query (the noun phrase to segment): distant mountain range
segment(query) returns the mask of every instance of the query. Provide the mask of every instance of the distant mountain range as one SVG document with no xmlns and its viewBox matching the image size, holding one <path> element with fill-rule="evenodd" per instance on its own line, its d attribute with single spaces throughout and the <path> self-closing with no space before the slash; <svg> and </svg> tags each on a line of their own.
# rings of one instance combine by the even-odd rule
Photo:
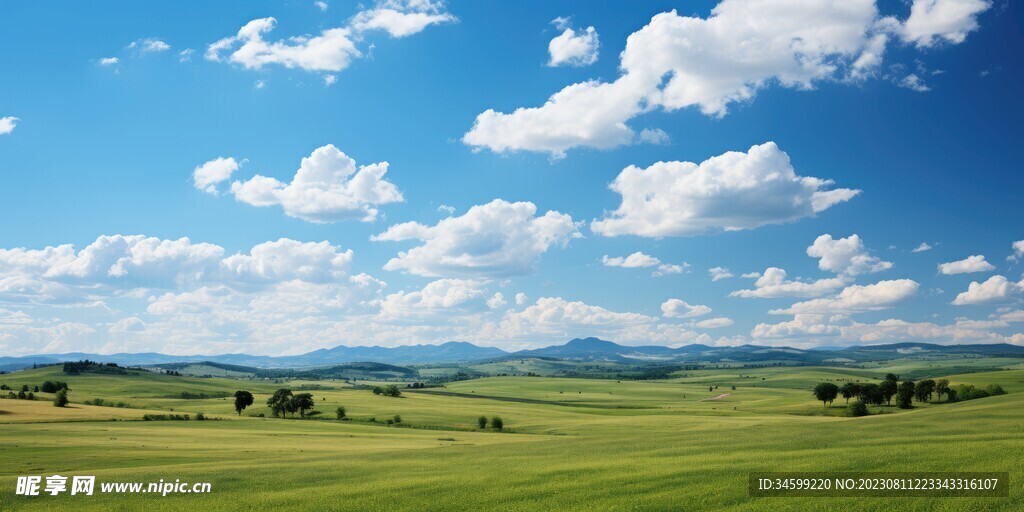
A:
<svg viewBox="0 0 1024 512">
<path fill-rule="evenodd" d="M 627 346 L 595 338 L 576 338 L 564 344 L 510 353 L 494 347 L 482 347 L 466 342 L 449 342 L 438 345 L 415 345 L 395 347 L 354 347 L 340 346 L 293 356 L 259 356 L 236 354 L 179 356 L 156 353 L 122 353 L 105 355 L 84 353 L 48 354 L 19 357 L 0 357 L 0 371 L 11 371 L 39 364 L 48 364 L 86 359 L 132 366 L 187 362 L 212 362 L 262 368 L 301 368 L 355 362 L 373 362 L 399 365 L 466 362 L 518 358 L 543 358 L 626 363 L 655 362 L 677 363 L 688 362 L 722 362 L 812 364 L 832 362 L 855 362 L 913 356 L 952 354 L 985 356 L 1024 357 L 1024 347 L 1006 344 L 942 345 L 923 343 L 909 343 L 806 350 L 786 347 L 769 347 L 752 345 L 717 347 L 695 344 L 674 348 L 659 346 Z"/>
</svg>

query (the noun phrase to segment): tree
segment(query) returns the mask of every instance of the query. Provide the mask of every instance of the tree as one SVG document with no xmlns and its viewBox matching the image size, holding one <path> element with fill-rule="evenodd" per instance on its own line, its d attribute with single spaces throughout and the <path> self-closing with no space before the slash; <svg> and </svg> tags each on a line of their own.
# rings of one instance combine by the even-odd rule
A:
<svg viewBox="0 0 1024 512">
<path fill-rule="evenodd" d="M 897 392 L 897 407 L 904 409 L 910 409 L 913 407 L 912 402 L 915 390 L 915 383 L 912 381 L 905 381 L 899 385 Z"/>
<path fill-rule="evenodd" d="M 382 393 L 385 396 L 393 397 L 397 397 L 401 396 L 401 391 L 397 386 L 392 384 L 393 385 L 388 385 L 383 388 Z"/>
<path fill-rule="evenodd" d="M 865 404 L 880 405 L 886 401 L 880 384 L 868 383 L 861 386 L 861 391 L 859 395 L 859 400 L 865 403 Z"/>
<path fill-rule="evenodd" d="M 847 415 L 853 417 L 860 417 L 865 416 L 869 414 L 866 404 L 858 400 L 853 403 L 848 405 L 847 410 Z"/>
<path fill-rule="evenodd" d="M 898 390 L 898 384 L 896 380 L 885 379 L 879 386 L 882 396 L 887 404 L 891 405 L 892 399 L 896 394 Z"/>
<path fill-rule="evenodd" d="M 482 429 L 486 428 L 488 421 L 487 417 L 485 416 L 480 416 L 477 420 L 478 426 L 481 430 Z"/>
<path fill-rule="evenodd" d="M 302 393 L 293 396 L 290 404 L 292 409 L 290 412 L 298 411 L 300 413 L 300 417 L 304 418 L 307 410 L 312 410 L 315 406 L 315 401 L 311 393 Z"/>
<path fill-rule="evenodd" d="M 239 416 L 243 410 L 254 403 L 254 398 L 250 391 L 239 390 L 234 395 L 234 407 Z"/>
<path fill-rule="evenodd" d="M 858 384 L 849 382 L 840 387 L 840 392 L 844 399 L 846 399 L 847 404 L 849 404 L 849 399 L 853 397 L 859 396 L 860 392 L 860 387 Z"/>
<path fill-rule="evenodd" d="M 381 395 L 384 389 L 379 386 L 375 386 L 372 388 L 372 392 L 376 395 Z"/>
<path fill-rule="evenodd" d="M 941 379 L 936 382 L 935 392 L 938 398 L 941 399 L 943 395 L 947 395 L 947 401 L 949 395 L 948 393 L 950 389 L 948 379 Z"/>
<path fill-rule="evenodd" d="M 338 406 L 336 410 L 336 413 L 337 419 L 342 420 L 346 419 L 346 408 L 343 406 Z"/>
<path fill-rule="evenodd" d="M 818 400 L 823 402 L 823 407 L 827 407 L 837 398 L 839 391 L 839 387 L 832 383 L 820 383 L 813 390 L 814 394 Z"/>
<path fill-rule="evenodd" d="M 67 389 L 60 389 L 55 395 L 53 401 L 53 405 L 56 407 L 65 407 L 69 402 Z"/>
<path fill-rule="evenodd" d="M 491 420 L 491 424 L 494 429 L 499 430 L 503 430 L 503 419 L 497 416 L 494 416 Z"/>
<path fill-rule="evenodd" d="M 886 381 L 898 382 L 899 378 L 897 375 L 891 373 L 887 373 L 884 378 L 885 382 Z"/>
<path fill-rule="evenodd" d="M 402 419 L 400 415 L 396 414 L 395 416 L 394 414 L 393 420 L 395 424 L 398 424 L 402 423 Z"/>
<path fill-rule="evenodd" d="M 276 391 L 267 401 L 267 405 L 275 417 L 284 417 L 284 416 L 288 409 L 288 405 L 292 396 L 292 391 L 288 389 L 283 388 Z"/>
<path fill-rule="evenodd" d="M 920 402 L 925 402 L 930 401 L 935 389 L 936 385 L 935 381 L 930 379 L 926 379 L 916 382 L 914 396 Z"/>
</svg>

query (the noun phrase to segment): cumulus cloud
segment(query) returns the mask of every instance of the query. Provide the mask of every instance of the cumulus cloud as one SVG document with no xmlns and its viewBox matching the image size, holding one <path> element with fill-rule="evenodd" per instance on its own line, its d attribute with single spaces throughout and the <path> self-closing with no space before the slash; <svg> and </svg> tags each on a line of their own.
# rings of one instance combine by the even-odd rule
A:
<svg viewBox="0 0 1024 512">
<path fill-rule="evenodd" d="M 286 215 L 315 223 L 326 223 L 357 219 L 368 222 L 377 219 L 379 205 L 401 202 L 405 199 L 395 185 L 383 178 L 390 166 L 386 161 L 357 167 L 356 161 L 329 143 L 313 151 L 309 156 L 302 159 L 299 169 L 290 183 L 285 183 L 274 178 L 258 175 L 246 180 L 233 182 L 230 191 L 238 201 L 257 207 L 281 206 Z M 222 163 L 215 167 L 220 173 L 211 173 L 216 177 L 223 176 L 230 164 Z"/>
<path fill-rule="evenodd" d="M 363 56 L 356 43 L 362 40 L 364 32 L 382 30 L 395 39 L 418 33 L 430 25 L 456 20 L 445 11 L 442 3 L 428 0 L 381 0 L 372 8 L 358 12 L 347 25 L 323 30 L 316 36 L 309 35 L 295 36 L 283 40 L 269 41 L 264 37 L 275 29 L 277 21 L 272 17 L 254 19 L 245 24 L 235 35 L 223 38 L 209 45 L 205 55 L 208 60 L 238 64 L 248 69 L 261 69 L 269 64 L 308 71 L 337 72 L 349 67 L 352 61 Z"/>
<path fill-rule="evenodd" d="M 192 175 L 194 187 L 199 190 L 215 195 L 219 193 L 217 188 L 219 184 L 230 179 L 231 175 L 240 167 L 238 163 L 233 157 L 219 157 L 215 159 L 208 161 L 195 168 Z"/>
<path fill-rule="evenodd" d="M 117 57 L 106 57 L 98 59 L 98 64 L 102 66 L 112 66 L 118 64 L 121 60 Z"/>
<path fill-rule="evenodd" d="M 789 222 L 814 215 L 857 195 L 859 190 L 831 187 L 832 181 L 796 175 L 787 154 L 771 142 L 749 148 L 748 152 L 730 152 L 710 158 L 699 164 L 688 162 L 659 162 L 645 169 L 634 166 L 625 168 L 609 187 L 623 197 L 620 206 L 603 218 L 592 222 L 591 230 L 605 236 L 632 235 L 649 237 L 686 236 L 723 231 L 733 231 Z"/>
<path fill-rule="evenodd" d="M 421 240 L 423 244 L 410 250 L 401 252 L 383 267 L 387 270 L 399 270 L 428 277 L 469 276 L 503 277 L 530 273 L 537 259 L 552 246 L 564 246 L 571 237 L 580 235 L 571 216 L 551 210 L 541 216 L 536 216 L 537 207 L 529 202 L 511 203 L 498 198 L 490 203 L 474 206 L 462 216 L 445 218 L 432 227 L 416 222 L 407 222 L 391 226 L 383 233 L 370 237 L 375 241 L 392 241 Z"/>
<path fill-rule="evenodd" d="M 757 276 L 754 289 L 745 289 L 732 292 L 730 296 L 746 298 L 808 297 L 817 297 L 831 293 L 849 284 L 849 279 L 842 277 L 829 278 L 812 281 L 802 281 L 786 280 L 787 274 L 785 270 L 777 267 L 769 267 L 761 274 Z M 749 277 L 746 273 L 743 277 Z"/>
<path fill-rule="evenodd" d="M 358 13 L 352 21 L 352 27 L 357 31 L 378 30 L 386 31 L 392 38 L 401 38 L 421 32 L 427 27 L 431 25 L 456 21 L 455 17 L 446 12 L 442 3 L 428 0 L 385 0 L 377 3 L 376 7 Z"/>
<path fill-rule="evenodd" d="M 973 255 L 961 260 L 944 263 L 938 265 L 939 272 L 946 275 L 951 275 L 967 273 L 984 272 L 992 271 L 996 268 L 985 260 L 985 256 L 981 255 Z"/>
<path fill-rule="evenodd" d="M 968 290 L 957 295 L 952 304 L 955 305 L 964 305 L 981 304 L 999 301 L 1007 299 L 1013 293 L 1019 291 L 1024 287 L 1024 282 L 1020 283 L 1014 283 L 1010 281 L 1005 277 L 1001 275 L 996 275 L 983 282 L 973 282 L 969 284 Z"/>
<path fill-rule="evenodd" d="M 758 324 L 750 334 L 758 344 L 782 344 L 798 346 L 812 346 L 821 342 L 844 345 L 863 344 L 872 344 L 927 340 L 938 344 L 994 343 L 1024 343 L 1024 334 L 1003 335 L 992 332 L 984 326 L 962 322 L 951 325 L 941 325 L 929 322 L 913 322 L 892 318 L 873 323 L 859 323 L 842 316 L 804 314 L 795 316 L 793 320 L 774 324 Z"/>
<path fill-rule="evenodd" d="M 769 310 L 769 314 L 847 314 L 885 309 L 916 294 L 920 285 L 916 281 L 907 279 L 881 281 L 870 285 L 851 285 L 834 297 L 816 299 L 796 303 L 786 309 Z"/>
<path fill-rule="evenodd" d="M 580 67 L 592 64 L 597 61 L 599 50 L 599 38 L 596 29 L 592 26 L 579 31 L 569 26 L 567 20 L 563 18 L 558 18 L 552 22 L 563 32 L 551 40 L 548 47 L 550 58 L 548 65 L 554 67 L 564 65 Z"/>
<path fill-rule="evenodd" d="M 706 315 L 711 313 L 712 309 L 705 305 L 692 305 L 682 300 L 673 298 L 665 301 L 661 306 L 661 310 L 664 317 L 671 318 L 692 318 Z"/>
<path fill-rule="evenodd" d="M 478 312 L 491 308 L 499 307 L 503 302 L 500 292 L 489 299 L 485 295 L 483 281 L 459 279 L 441 279 L 429 283 L 420 290 L 410 292 L 400 291 L 386 296 L 380 303 L 380 317 L 397 321 L 421 321 L 429 317 L 444 317 L 455 312 L 463 313 Z"/>
<path fill-rule="evenodd" d="M 703 329 L 714 329 L 732 326 L 735 322 L 731 319 L 726 317 L 717 317 L 696 322 L 692 324 L 692 327 Z"/>
<path fill-rule="evenodd" d="M 0 135 L 4 135 L 12 133 L 20 119 L 16 117 L 9 116 L 0 118 Z"/>
<path fill-rule="evenodd" d="M 520 292 L 515 295 L 515 301 L 516 305 L 524 305 L 527 303 L 528 299 L 527 295 L 524 293 Z"/>
<path fill-rule="evenodd" d="M 923 242 L 918 246 L 911 251 L 914 253 L 918 253 L 928 251 L 932 249 L 932 246 L 925 242 Z"/>
<path fill-rule="evenodd" d="M 728 268 L 722 267 L 713 267 L 708 270 L 709 275 L 714 283 L 715 282 L 720 280 L 734 277 L 734 275 Z"/>
<path fill-rule="evenodd" d="M 490 109 L 480 114 L 462 140 L 465 144 L 498 152 L 521 150 L 546 152 L 558 158 L 574 147 L 608 148 L 633 142 L 636 137 L 628 122 L 640 114 L 656 110 L 672 111 L 694 107 L 706 115 L 723 116 L 733 104 L 753 101 L 759 91 L 772 85 L 807 91 L 824 81 L 857 81 L 870 77 L 881 64 L 884 52 L 893 33 L 926 46 L 937 36 L 955 44 L 976 27 L 970 14 L 978 8 L 950 9 L 946 7 L 981 3 L 981 0 L 918 0 L 905 28 L 897 19 L 880 17 L 874 0 L 822 0 L 806 1 L 722 0 L 707 18 L 680 16 L 675 10 L 655 15 L 646 26 L 631 34 L 620 57 L 620 76 L 610 83 L 592 80 L 570 85 L 552 95 L 542 106 L 519 108 L 508 114 Z"/>
<path fill-rule="evenodd" d="M 630 268 L 641 268 L 655 266 L 661 262 L 658 258 L 642 253 L 644 252 L 637 251 L 625 257 L 611 257 L 604 255 L 601 261 L 604 266 Z"/>
<path fill-rule="evenodd" d="M 1010 262 L 1015 262 L 1021 259 L 1024 255 L 1024 240 L 1020 240 L 1012 243 L 1013 254 L 1007 258 Z M 2 120 L 0 120 L 0 127 L 2 127 Z M 0 133 L 2 133 L 2 129 L 0 129 Z"/>
<path fill-rule="evenodd" d="M 134 41 L 128 45 L 127 49 L 132 50 L 140 55 L 151 53 L 156 53 L 169 50 L 172 47 L 164 41 L 156 38 L 145 38 Z"/>
<path fill-rule="evenodd" d="M 905 41 L 920 47 L 929 47 L 942 42 L 957 44 L 962 43 L 970 32 L 978 29 L 977 15 L 989 9 L 993 3 L 987 0 L 914 0 L 910 15 L 902 25 L 899 35 Z"/>
<path fill-rule="evenodd" d="M 845 238 L 833 239 L 832 235 L 826 234 L 818 237 L 812 245 L 807 248 L 807 254 L 812 257 L 819 258 L 819 268 L 839 274 L 854 276 L 864 274 L 880 272 L 892 268 L 893 264 L 882 260 L 869 254 L 859 236 L 855 234 Z"/>
</svg>

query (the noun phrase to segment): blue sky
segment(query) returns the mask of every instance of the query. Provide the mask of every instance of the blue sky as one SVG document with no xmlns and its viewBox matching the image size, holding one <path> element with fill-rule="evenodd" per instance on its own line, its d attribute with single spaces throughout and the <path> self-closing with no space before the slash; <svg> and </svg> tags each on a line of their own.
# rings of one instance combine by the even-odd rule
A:
<svg viewBox="0 0 1024 512">
<path fill-rule="evenodd" d="M 905 341 L 1023 344 L 1024 253 L 1019 153 L 1021 16 L 1000 0 L 825 1 L 798 10 L 786 2 L 437 2 L 414 0 L 355 3 L 334 0 L 321 6 L 312 1 L 137 4 L 7 3 L 0 10 L 7 27 L 0 35 L 0 168 L 3 172 L 0 235 L 0 354 L 121 351 L 293 353 L 337 345 L 392 345 L 463 340 L 515 350 L 592 334 L 627 344 L 748 343 L 810 347 Z M 711 268 L 727 269 L 732 276 L 712 280 Z"/>
</svg>

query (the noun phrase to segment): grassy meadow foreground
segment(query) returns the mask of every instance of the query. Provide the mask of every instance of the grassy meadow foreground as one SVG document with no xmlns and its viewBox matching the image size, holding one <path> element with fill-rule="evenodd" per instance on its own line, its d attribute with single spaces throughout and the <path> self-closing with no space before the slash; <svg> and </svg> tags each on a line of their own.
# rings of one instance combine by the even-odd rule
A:
<svg viewBox="0 0 1024 512">
<path fill-rule="evenodd" d="M 950 374 L 943 371 L 964 369 L 964 362 L 897 360 L 860 367 L 784 367 L 681 370 L 658 380 L 589 379 L 510 376 L 478 378 L 419 389 L 401 388 L 401 397 L 376 396 L 363 381 L 237 379 L 230 376 L 200 378 L 139 371 L 126 375 L 64 374 L 58 365 L 0 375 L 0 382 L 16 390 L 52 379 L 69 383 L 71 403 L 62 409 L 51 405 L 52 394 L 36 392 L 37 401 L 0 399 L 0 508 L 20 510 L 198 510 L 313 509 L 392 510 L 664 510 L 669 509 L 772 510 L 1021 510 L 1024 506 L 1024 372 L 1018 359 L 992 359 L 977 368 L 1000 370 Z M 749 471 L 1010 471 L 1011 498 L 749 498 L 746 491 Z M 912 410 L 873 405 L 870 417 L 844 418 L 845 402 L 841 397 L 828 409 L 810 391 L 818 382 L 876 382 L 891 371 L 946 377 L 952 384 L 1001 385 L 1008 394 L 954 403 L 916 403 Z M 94 475 L 102 481 L 149 482 L 162 479 L 212 483 L 212 493 L 175 495 L 125 494 L 14 496 L 17 475 Z M 274 419 L 265 401 L 281 387 L 313 394 L 317 416 Z M 255 403 L 236 415 L 231 394 L 240 388 L 254 393 Z M 141 421 L 144 414 L 190 414 L 191 421 Z M 505 429 L 477 428 L 479 416 L 503 418 Z M 337 407 L 345 406 L 347 421 L 334 419 Z M 194 421 L 199 412 L 211 421 Z"/>
</svg>

